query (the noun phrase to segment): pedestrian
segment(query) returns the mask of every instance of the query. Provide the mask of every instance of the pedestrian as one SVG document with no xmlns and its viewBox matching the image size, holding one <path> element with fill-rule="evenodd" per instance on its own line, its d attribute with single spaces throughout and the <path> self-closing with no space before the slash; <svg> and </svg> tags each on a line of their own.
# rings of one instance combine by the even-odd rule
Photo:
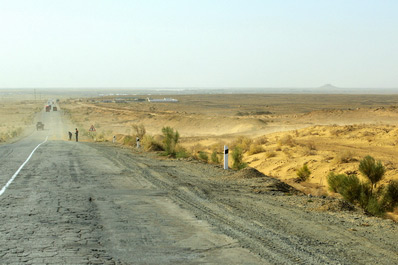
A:
<svg viewBox="0 0 398 265">
<path fill-rule="evenodd" d="M 77 128 L 75 129 L 76 141 L 77 143 L 78 141 L 78 136 L 79 132 Z"/>
<path fill-rule="evenodd" d="M 72 132 L 69 131 L 68 133 L 69 135 L 69 142 L 72 138 Z"/>
</svg>

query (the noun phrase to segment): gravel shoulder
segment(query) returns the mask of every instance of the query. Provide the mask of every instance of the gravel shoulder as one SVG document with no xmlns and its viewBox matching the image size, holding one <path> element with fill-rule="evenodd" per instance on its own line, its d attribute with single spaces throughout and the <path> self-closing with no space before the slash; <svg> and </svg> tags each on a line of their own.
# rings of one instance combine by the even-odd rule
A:
<svg viewBox="0 0 398 265">
<path fill-rule="evenodd" d="M 224 171 L 219 167 L 192 161 L 173 161 L 160 159 L 152 154 L 132 153 L 129 149 L 115 148 L 109 145 L 92 145 L 98 150 L 107 150 L 102 152 L 111 160 L 135 172 L 160 189 L 167 191 L 169 197 L 183 208 L 195 214 L 196 218 L 207 221 L 218 231 L 238 240 L 239 245 L 257 254 L 267 261 L 274 264 L 394 264 L 398 262 L 397 225 L 392 221 L 366 216 L 359 210 L 351 207 L 338 199 L 306 196 L 287 188 L 277 180 L 248 169 L 244 172 Z"/>
</svg>

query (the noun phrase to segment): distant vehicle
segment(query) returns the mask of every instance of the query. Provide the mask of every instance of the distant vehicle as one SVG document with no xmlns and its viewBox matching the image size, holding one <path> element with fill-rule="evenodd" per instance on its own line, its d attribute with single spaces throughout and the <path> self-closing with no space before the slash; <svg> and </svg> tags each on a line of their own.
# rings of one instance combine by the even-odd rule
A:
<svg viewBox="0 0 398 265">
<path fill-rule="evenodd" d="M 50 104 L 49 106 L 48 104 L 46 107 L 46 112 L 50 112 L 51 108 Z"/>
<path fill-rule="evenodd" d="M 44 124 L 41 122 L 37 122 L 36 126 L 37 130 L 44 130 Z"/>
<path fill-rule="evenodd" d="M 57 111 L 57 107 L 55 106 L 53 106 L 53 111 Z"/>
</svg>

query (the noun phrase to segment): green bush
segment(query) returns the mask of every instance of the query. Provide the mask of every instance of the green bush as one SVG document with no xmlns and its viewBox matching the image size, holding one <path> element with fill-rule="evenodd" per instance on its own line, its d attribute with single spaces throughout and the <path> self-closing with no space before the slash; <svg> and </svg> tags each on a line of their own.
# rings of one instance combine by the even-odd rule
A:
<svg viewBox="0 0 398 265">
<path fill-rule="evenodd" d="M 162 131 L 164 137 L 163 142 L 163 147 L 165 152 L 164 154 L 166 155 L 175 157 L 176 153 L 176 146 L 178 142 L 179 138 L 179 134 L 178 131 L 174 131 L 174 129 L 170 127 L 164 127 L 163 126 Z"/>
<path fill-rule="evenodd" d="M 360 161 L 359 168 L 360 171 L 369 181 L 362 183 L 356 175 L 336 174 L 332 172 L 328 175 L 329 190 L 340 193 L 347 202 L 359 204 L 368 214 L 381 217 L 385 215 L 386 210 L 391 210 L 398 205 L 398 181 L 393 181 L 385 188 L 382 186 L 376 187 L 378 183 L 382 178 L 385 172 L 385 168 L 380 161 L 376 162 L 371 156 L 367 156 Z"/>
<path fill-rule="evenodd" d="M 248 165 L 247 164 L 243 162 L 243 149 L 239 146 L 235 146 L 232 152 L 233 168 L 239 170 L 244 168 Z"/>
<path fill-rule="evenodd" d="M 361 183 L 361 191 L 360 196 L 358 202 L 361 208 L 366 209 L 366 208 L 369 203 L 369 199 L 373 196 L 371 190 L 371 185 L 368 183 Z"/>
<path fill-rule="evenodd" d="M 342 180 L 341 185 L 338 189 L 338 192 L 342 195 L 345 200 L 351 203 L 359 202 L 361 195 L 362 189 L 362 185 L 359 179 L 356 175 L 344 175 L 341 180 Z"/>
<path fill-rule="evenodd" d="M 335 174 L 334 172 L 330 172 L 328 176 L 327 177 L 327 181 L 329 186 L 329 190 L 336 193 L 339 192 L 340 187 L 341 188 L 343 180 L 346 176 L 345 174 Z"/>
<path fill-rule="evenodd" d="M 372 185 L 372 191 L 374 190 L 377 184 L 383 177 L 385 173 L 385 169 L 381 162 L 379 161 L 376 162 L 374 158 L 368 155 L 361 160 L 359 166 L 359 170 L 362 174 L 368 178 Z"/>
<path fill-rule="evenodd" d="M 207 153 L 202 151 L 200 151 L 198 157 L 199 159 L 203 161 L 208 162 L 208 158 L 209 160 Z"/>
<path fill-rule="evenodd" d="M 216 163 L 214 164 L 219 164 L 220 162 L 218 155 L 216 150 L 214 150 L 211 155 L 211 162 Z"/>
<path fill-rule="evenodd" d="M 296 173 L 298 177 L 297 179 L 300 183 L 301 182 L 305 181 L 310 177 L 311 171 L 309 170 L 307 165 L 303 165 L 303 167 L 299 169 Z"/>
<path fill-rule="evenodd" d="M 378 200 L 375 196 L 370 196 L 372 197 L 369 197 L 368 203 L 365 208 L 364 208 L 367 213 L 374 216 L 383 217 L 385 214 L 385 210 L 382 204 Z"/>
<path fill-rule="evenodd" d="M 392 180 L 387 186 L 385 190 L 385 193 L 383 197 L 383 204 L 386 210 L 391 211 L 393 211 L 396 206 L 397 208 L 398 204 L 398 181 L 396 180 Z"/>
</svg>

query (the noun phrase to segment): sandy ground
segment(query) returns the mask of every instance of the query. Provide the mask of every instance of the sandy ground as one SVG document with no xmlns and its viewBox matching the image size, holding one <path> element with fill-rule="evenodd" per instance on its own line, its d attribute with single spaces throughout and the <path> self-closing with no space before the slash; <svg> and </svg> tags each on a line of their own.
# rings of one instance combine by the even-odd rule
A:
<svg viewBox="0 0 398 265">
<path fill-rule="evenodd" d="M 43 102 L 36 101 L 32 100 L 22 100 L 14 97 L 5 99 L 0 97 L 0 143 L 12 140 L 20 136 L 25 132 L 27 128 L 32 126 L 35 120 L 36 113 L 40 111 L 43 106 Z"/>
<path fill-rule="evenodd" d="M 395 155 L 395 146 L 397 142 L 398 130 L 397 126 L 398 116 L 397 95 L 187 95 L 174 97 L 180 101 L 176 103 L 155 103 L 141 102 L 119 103 L 103 103 L 104 98 L 63 101 L 61 105 L 67 110 L 69 117 L 85 131 L 93 124 L 96 128 L 101 140 L 111 140 L 114 134 L 121 143 L 125 135 L 134 135 L 133 125 L 144 124 L 148 134 L 157 135 L 163 126 L 170 126 L 178 130 L 181 136 L 181 142 L 193 156 L 199 151 L 205 151 L 210 154 L 214 149 L 221 155 L 223 145 L 233 146 L 237 138 L 245 136 L 262 148 L 254 154 L 250 150 L 250 141 L 244 159 L 251 166 L 268 175 L 277 177 L 307 193 L 319 195 L 328 193 L 326 178 L 330 171 L 341 173 L 358 171 L 358 161 L 366 155 L 371 155 L 384 163 L 387 169 L 384 183 L 397 177 L 398 160 Z M 296 176 L 296 170 L 306 163 L 312 173 L 309 182 L 298 184 L 292 181 Z"/>
</svg>

